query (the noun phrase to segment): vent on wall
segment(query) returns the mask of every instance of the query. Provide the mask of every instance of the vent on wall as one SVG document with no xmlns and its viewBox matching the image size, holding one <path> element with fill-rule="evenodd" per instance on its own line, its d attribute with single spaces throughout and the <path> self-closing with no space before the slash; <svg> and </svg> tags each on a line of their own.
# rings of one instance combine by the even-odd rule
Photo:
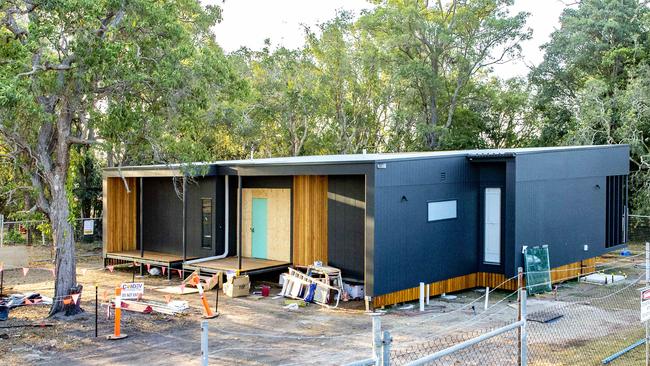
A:
<svg viewBox="0 0 650 366">
<path fill-rule="evenodd" d="M 612 247 L 626 242 L 627 222 L 627 216 L 626 212 L 627 204 L 627 176 L 621 175 L 619 176 L 608 176 L 606 182 L 606 225 L 605 229 L 606 233 L 605 241 L 606 247 Z"/>
<path fill-rule="evenodd" d="M 440 181 L 445 181 L 446 179 L 446 172 L 441 172 L 440 175 Z"/>
</svg>

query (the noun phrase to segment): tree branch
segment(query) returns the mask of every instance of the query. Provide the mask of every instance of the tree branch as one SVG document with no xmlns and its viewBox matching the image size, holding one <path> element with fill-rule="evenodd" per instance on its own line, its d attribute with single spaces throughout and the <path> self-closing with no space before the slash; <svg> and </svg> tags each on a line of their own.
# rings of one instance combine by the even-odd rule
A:
<svg viewBox="0 0 650 366">
<path fill-rule="evenodd" d="M 41 65 L 32 65 L 32 69 L 28 72 L 20 73 L 15 76 L 19 77 L 24 76 L 29 76 L 34 74 L 39 71 L 64 71 L 69 70 L 73 67 L 70 65 L 72 62 L 71 58 L 67 62 L 68 64 L 64 63 L 58 64 L 51 64 L 47 62 Z"/>
<path fill-rule="evenodd" d="M 15 14 L 20 14 L 21 10 L 17 7 L 13 7 L 8 9 L 5 14 L 5 16 L 2 20 L 2 24 L 12 33 L 13 33 L 16 38 L 20 40 L 21 43 L 25 44 L 25 39 L 28 34 L 28 32 L 18 24 L 15 18 Z"/>
<path fill-rule="evenodd" d="M 70 144 L 91 145 L 99 143 L 99 141 L 90 139 L 86 139 L 78 137 L 73 136 L 69 136 L 67 139 L 68 144 Z"/>
</svg>

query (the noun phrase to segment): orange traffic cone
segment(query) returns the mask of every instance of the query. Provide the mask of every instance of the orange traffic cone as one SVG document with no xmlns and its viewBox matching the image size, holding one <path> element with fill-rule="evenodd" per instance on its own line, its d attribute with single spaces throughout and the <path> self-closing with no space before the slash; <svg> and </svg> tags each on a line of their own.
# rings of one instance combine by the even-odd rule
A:
<svg viewBox="0 0 650 366">
<path fill-rule="evenodd" d="M 115 309 L 114 330 L 114 334 L 106 336 L 108 340 L 117 340 L 126 338 L 128 336 L 125 334 L 121 334 L 120 330 L 121 314 L 121 288 L 117 287 L 115 291 Z"/>
<path fill-rule="evenodd" d="M 220 314 L 212 312 L 207 302 L 206 296 L 205 296 L 203 287 L 201 285 L 199 276 L 195 276 L 191 279 L 192 283 L 196 286 L 199 292 L 201 299 L 205 312 L 204 316 L 202 317 L 205 319 L 210 319 L 215 318 Z"/>
</svg>

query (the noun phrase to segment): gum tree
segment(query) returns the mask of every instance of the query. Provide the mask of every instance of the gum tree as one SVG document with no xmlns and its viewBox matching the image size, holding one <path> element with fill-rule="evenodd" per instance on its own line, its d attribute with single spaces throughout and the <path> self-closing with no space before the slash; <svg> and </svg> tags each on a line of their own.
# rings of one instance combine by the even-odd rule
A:
<svg viewBox="0 0 650 366">
<path fill-rule="evenodd" d="M 377 7 L 360 18 L 360 26 L 387 50 L 385 56 L 392 64 L 393 72 L 396 76 L 394 81 L 403 85 L 400 100 L 405 101 L 400 108 L 407 108 L 406 115 L 418 115 L 418 127 L 423 133 L 426 147 L 430 149 L 440 148 L 441 137 L 452 127 L 458 108 L 462 106 L 471 86 L 484 73 L 489 72 L 492 66 L 507 62 L 520 56 L 520 43 L 531 37 L 531 31 L 524 28 L 528 13 L 509 14 L 513 0 L 471 0 L 434 1 L 424 0 L 411 1 L 403 0 L 375 0 Z"/>
<path fill-rule="evenodd" d="M 134 161 L 164 161 L 167 156 L 161 146 L 187 146 L 179 143 L 188 127 L 205 126 L 214 116 L 214 100 L 219 97 L 230 77 L 221 50 L 214 42 L 209 28 L 219 20 L 219 8 L 204 7 L 196 0 L 173 0 L 158 2 L 138 0 L 0 0 L 0 136 L 2 145 L 7 146 L 5 157 L 12 159 L 16 171 L 30 181 L 35 204 L 30 210 L 43 212 L 50 221 L 56 252 L 55 300 L 50 315 L 63 311 L 62 299 L 76 283 L 75 246 L 66 186 L 69 174 L 71 151 L 74 145 L 89 145 L 108 158 L 108 165 Z"/>
</svg>

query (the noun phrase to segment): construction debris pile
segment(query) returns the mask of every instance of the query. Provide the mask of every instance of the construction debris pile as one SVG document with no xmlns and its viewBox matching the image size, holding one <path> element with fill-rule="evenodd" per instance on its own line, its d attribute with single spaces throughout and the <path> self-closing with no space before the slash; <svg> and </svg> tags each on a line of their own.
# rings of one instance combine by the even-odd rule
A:
<svg viewBox="0 0 650 366">
<path fill-rule="evenodd" d="M 174 300 L 167 303 L 157 301 L 131 300 L 121 300 L 121 308 L 122 310 L 148 314 L 155 312 L 167 315 L 178 315 L 186 313 L 189 308 L 188 301 Z M 115 300 L 111 298 L 110 305 L 111 309 L 115 309 Z"/>
<path fill-rule="evenodd" d="M 301 300 L 307 303 L 312 302 L 328 308 L 334 308 L 338 307 L 341 300 L 345 301 L 363 298 L 363 286 L 357 286 L 344 283 L 342 277 L 340 269 L 334 267 L 322 265 L 319 261 L 306 267 L 304 272 L 293 268 L 289 268 L 289 272 L 280 276 L 280 283 L 282 287 L 280 295 L 293 299 Z M 287 303 L 287 309 L 297 309 L 297 303 Z"/>
<path fill-rule="evenodd" d="M 31 293 L 23 294 L 19 293 L 17 294 L 13 294 L 7 297 L 0 298 L 0 322 L 8 319 L 9 310 L 20 306 L 35 305 L 52 305 L 52 299 L 48 297 L 41 295 L 37 293 Z"/>
</svg>

